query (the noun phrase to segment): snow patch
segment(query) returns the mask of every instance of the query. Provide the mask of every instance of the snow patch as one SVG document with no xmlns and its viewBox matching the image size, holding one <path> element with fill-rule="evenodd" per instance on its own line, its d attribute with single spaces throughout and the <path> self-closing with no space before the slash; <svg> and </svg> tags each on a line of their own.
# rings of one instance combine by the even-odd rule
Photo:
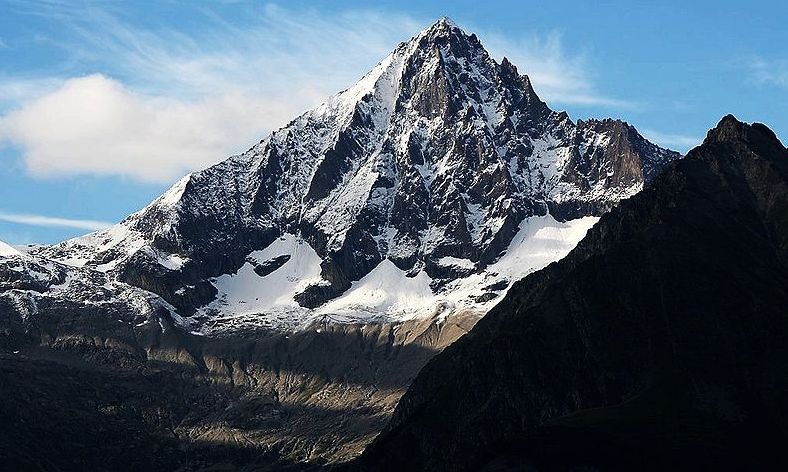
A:
<svg viewBox="0 0 788 472">
<path fill-rule="evenodd" d="M 475 268 L 475 263 L 468 259 L 458 258 L 450 256 L 446 256 L 438 259 L 438 264 L 442 266 L 451 266 L 458 267 L 464 269 L 471 269 Z"/>
<path fill-rule="evenodd" d="M 247 262 L 234 274 L 223 275 L 211 281 L 218 291 L 217 300 L 198 311 L 202 314 L 219 314 L 220 318 L 212 317 L 212 320 L 220 321 L 240 316 L 259 315 L 264 318 L 271 315 L 290 314 L 294 316 L 305 311 L 294 299 L 295 295 L 301 292 L 310 285 L 322 283 L 320 264 L 321 259 L 309 244 L 293 234 L 285 234 L 263 250 L 252 252 L 247 258 Z M 249 261 L 263 262 L 282 255 L 290 255 L 289 260 L 276 270 L 262 277 L 255 272 L 255 264 Z"/>
<path fill-rule="evenodd" d="M 520 279 L 529 273 L 542 268 L 562 258 L 571 251 L 597 221 L 598 217 L 585 217 L 565 222 L 558 222 L 550 215 L 528 218 L 521 223 L 519 230 L 511 242 L 505 254 L 495 263 L 489 266 L 488 270 L 507 275 L 511 278 Z"/>
<path fill-rule="evenodd" d="M 410 318 L 430 311 L 434 306 L 437 298 L 430 288 L 431 279 L 425 272 L 420 272 L 413 277 L 409 277 L 391 261 L 387 259 L 381 262 L 369 273 L 360 280 L 353 283 L 351 288 L 338 298 L 329 302 L 317 311 L 321 314 L 342 315 L 352 320 L 378 319 L 382 317 L 387 321 L 393 321 Z"/>
<path fill-rule="evenodd" d="M 176 205 L 180 201 L 182 196 L 191 177 L 191 173 L 180 179 L 169 189 L 157 199 L 154 203 L 163 206 L 171 207 Z"/>
<path fill-rule="evenodd" d="M 422 271 L 410 278 L 390 260 L 383 261 L 342 295 L 317 309 L 316 313 L 322 315 L 335 315 L 331 318 L 347 322 L 400 321 L 439 314 L 444 317 L 452 312 L 464 309 L 484 313 L 501 299 L 512 283 L 566 256 L 586 234 L 587 230 L 598 221 L 598 217 L 587 217 L 560 223 L 550 215 L 528 218 L 522 222 L 517 233 L 511 242 L 504 256 L 481 272 L 451 282 L 435 294 L 431 288 L 432 279 Z M 473 269 L 476 265 L 468 259 L 446 256 L 437 261 L 441 265 Z M 493 293 L 494 297 L 483 295 Z"/>
<path fill-rule="evenodd" d="M 0 242 L 0 257 L 23 257 L 23 254 L 19 251 L 15 249 L 11 246 L 1 241 Z"/>
<path fill-rule="evenodd" d="M 501 258 L 481 272 L 450 282 L 443 290 L 447 299 L 454 303 L 456 307 L 480 310 L 485 312 L 501 299 L 513 282 L 520 280 L 529 274 L 565 257 L 585 235 L 588 229 L 598 221 L 598 217 L 585 217 L 565 222 L 559 222 L 549 215 L 527 218 L 521 223 L 518 232 L 512 240 L 507 250 Z M 484 299 L 485 294 L 496 294 L 495 298 L 488 295 Z"/>
</svg>

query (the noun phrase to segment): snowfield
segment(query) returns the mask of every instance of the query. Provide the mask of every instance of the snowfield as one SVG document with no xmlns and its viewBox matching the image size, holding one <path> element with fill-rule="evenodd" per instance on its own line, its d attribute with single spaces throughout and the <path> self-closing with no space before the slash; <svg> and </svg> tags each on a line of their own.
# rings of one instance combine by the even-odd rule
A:
<svg viewBox="0 0 788 472">
<path fill-rule="evenodd" d="M 340 322 L 399 322 L 421 317 L 445 316 L 458 310 L 471 310 L 481 315 L 492 307 L 506 292 L 512 283 L 568 254 L 599 218 L 587 217 L 560 223 L 548 215 L 524 220 L 506 252 L 498 261 L 465 277 L 454 280 L 434 291 L 431 287 L 433 280 L 422 270 L 411 276 L 386 258 L 339 297 L 315 309 L 301 308 L 293 298 L 309 285 L 322 283 L 320 272 L 321 259 L 310 246 L 296 235 L 286 234 L 275 241 L 266 249 L 249 254 L 247 261 L 236 273 L 221 276 L 211 281 L 219 292 L 216 300 L 200 310 L 196 316 L 183 319 L 189 329 L 202 334 L 218 334 L 226 330 L 260 327 L 298 329 L 321 317 L 327 317 Z M 288 261 L 264 277 L 255 272 L 255 265 L 271 261 L 283 256 L 289 256 Z M 465 269 L 475 269 L 475 264 L 467 259 L 443 257 L 440 264 L 459 266 Z M 482 297 L 487 293 L 495 296 Z"/>
</svg>

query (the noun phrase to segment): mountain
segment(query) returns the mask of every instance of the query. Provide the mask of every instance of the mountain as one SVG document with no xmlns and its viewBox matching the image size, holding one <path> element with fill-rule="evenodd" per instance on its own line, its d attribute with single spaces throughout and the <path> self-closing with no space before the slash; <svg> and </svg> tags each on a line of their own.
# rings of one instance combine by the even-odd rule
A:
<svg viewBox="0 0 788 472">
<path fill-rule="evenodd" d="M 356 84 L 274 132 L 246 152 L 181 179 L 164 194 L 114 227 L 50 246 L 0 249 L 0 396 L 4 398 L 0 442 L 0 461 L 24 470 L 39 455 L 71 469 L 200 469 L 223 461 L 283 465 L 304 462 L 337 462 L 354 456 L 380 431 L 407 385 L 430 358 L 469 330 L 516 280 L 566 255 L 600 216 L 650 183 L 680 154 L 649 144 L 632 126 L 618 120 L 571 121 L 565 112 L 553 112 L 536 94 L 529 79 L 505 59 L 496 63 L 474 36 L 444 18 L 397 48 Z"/>
<path fill-rule="evenodd" d="M 155 202 L 113 228 L 40 250 L 41 256 L 110 273 L 119 280 L 158 294 L 187 318 L 188 328 L 209 334 L 238 329 L 239 325 L 295 328 L 318 315 L 339 315 L 351 319 L 403 320 L 432 310 L 445 297 L 454 308 L 487 309 L 476 300 L 491 301 L 501 290 L 482 291 L 483 286 L 501 287 L 564 254 L 577 240 L 567 240 L 565 250 L 505 278 L 488 269 L 506 253 L 529 218 L 544 217 L 536 224 L 565 229 L 580 217 L 601 215 L 621 199 L 633 195 L 679 155 L 651 144 L 626 123 L 612 120 L 572 122 L 565 113 L 552 111 L 534 92 L 530 80 L 505 59 L 499 64 L 491 58 L 475 35 L 469 35 L 444 18 L 393 51 L 356 84 L 278 130 L 245 153 L 183 178 Z M 358 297 L 350 297 L 320 309 L 372 273 L 367 285 L 388 282 L 414 287 L 401 296 L 358 310 Z M 482 275 L 467 288 L 447 285 L 474 273 Z M 406 306 L 414 298 L 427 298 L 427 310 Z M 587 219 L 576 233 L 581 236 L 592 221 Z"/>
<path fill-rule="evenodd" d="M 703 143 L 655 179 L 652 185 L 605 215 L 567 257 L 515 283 L 503 300 L 466 335 L 428 362 L 403 397 L 386 429 L 364 453 L 357 470 L 783 470 L 788 462 L 783 450 L 788 431 L 788 151 L 764 124 L 745 124 L 728 115 L 710 132 Z"/>
</svg>

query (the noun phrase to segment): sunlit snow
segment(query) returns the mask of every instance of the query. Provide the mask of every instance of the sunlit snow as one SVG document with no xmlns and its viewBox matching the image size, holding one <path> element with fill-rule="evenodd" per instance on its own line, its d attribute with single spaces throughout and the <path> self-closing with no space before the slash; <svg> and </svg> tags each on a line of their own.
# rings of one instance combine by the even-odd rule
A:
<svg viewBox="0 0 788 472">
<path fill-rule="evenodd" d="M 198 313 L 211 316 L 211 320 L 201 328 L 207 332 L 232 326 L 288 326 L 293 328 L 307 324 L 316 317 L 327 316 L 340 321 L 401 321 L 464 309 L 484 313 L 498 301 L 511 283 L 565 256 L 597 221 L 597 217 L 586 217 L 561 223 L 548 215 L 524 220 L 506 252 L 498 261 L 483 270 L 453 281 L 436 292 L 431 287 L 432 280 L 423 270 L 410 277 L 387 258 L 339 297 L 314 310 L 300 307 L 294 297 L 312 284 L 321 284 L 320 258 L 306 242 L 292 234 L 284 234 L 264 250 L 251 253 L 246 262 L 236 273 L 218 277 L 212 282 L 219 292 L 217 299 Z M 255 264 L 264 263 L 287 254 L 291 258 L 277 269 L 262 277 L 254 271 Z M 470 271 L 476 264 L 467 259 L 445 257 L 438 260 L 441 265 L 453 265 Z M 486 292 L 494 292 L 498 296 L 489 300 L 477 299 Z M 497 284 L 496 290 L 487 288 Z"/>
<path fill-rule="evenodd" d="M 11 246 L 1 241 L 0 242 L 0 257 L 17 257 L 23 255 Z"/>
</svg>

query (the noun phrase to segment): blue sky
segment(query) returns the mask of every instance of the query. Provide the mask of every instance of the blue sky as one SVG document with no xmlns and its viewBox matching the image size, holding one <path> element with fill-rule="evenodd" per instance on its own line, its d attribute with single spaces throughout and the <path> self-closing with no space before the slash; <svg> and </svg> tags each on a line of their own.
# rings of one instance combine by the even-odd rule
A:
<svg viewBox="0 0 788 472">
<path fill-rule="evenodd" d="M 504 54 L 534 81 L 536 90 L 554 110 L 566 109 L 572 118 L 609 117 L 626 119 L 655 142 L 684 152 L 698 142 L 723 114 L 733 113 L 743 120 L 765 122 L 782 137 L 788 136 L 788 7 L 779 1 L 615 2 L 558 1 L 550 2 L 407 1 L 387 2 L 326 1 L 250 2 L 44 2 L 0 0 L 0 239 L 15 244 L 55 242 L 119 220 L 148 203 L 184 173 L 204 167 L 243 150 L 302 111 L 318 104 L 323 98 L 352 84 L 397 44 L 444 15 L 479 37 L 499 61 Z"/>
</svg>

